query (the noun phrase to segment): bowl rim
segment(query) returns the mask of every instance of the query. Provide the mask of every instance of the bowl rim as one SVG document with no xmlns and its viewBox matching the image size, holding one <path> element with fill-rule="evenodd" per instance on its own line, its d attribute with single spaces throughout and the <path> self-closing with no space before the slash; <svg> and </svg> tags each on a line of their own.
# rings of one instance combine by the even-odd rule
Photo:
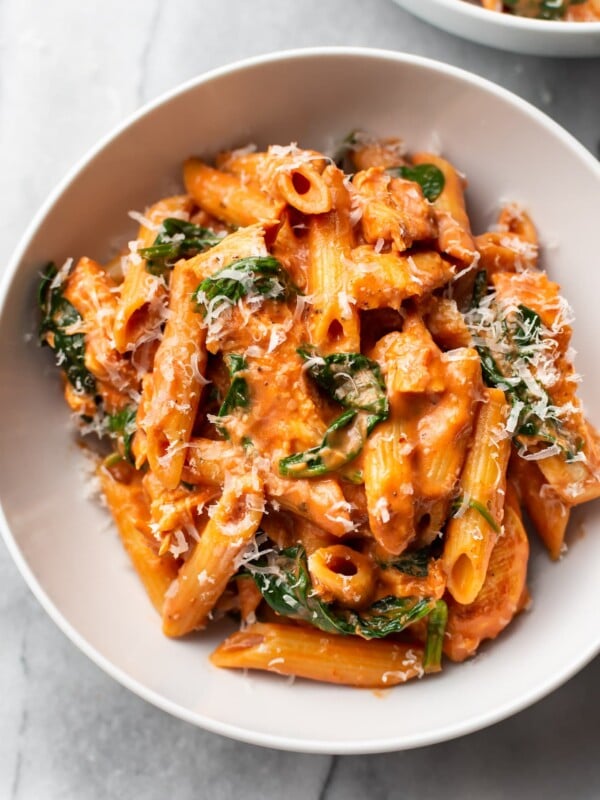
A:
<svg viewBox="0 0 600 800">
<path fill-rule="evenodd" d="M 446 9 L 450 12 L 463 15 L 479 22 L 491 23 L 509 30 L 525 31 L 536 35 L 552 32 L 559 33 L 567 33 L 575 37 L 580 37 L 593 33 L 600 34 L 600 21 L 585 21 L 577 22 L 573 21 L 537 19 L 491 11 L 479 5 L 475 5 L 471 0 L 420 0 Z"/>
<path fill-rule="evenodd" d="M 600 636 L 583 651 L 577 654 L 562 671 L 549 676 L 532 691 L 521 695 L 495 709 L 432 731 L 393 738 L 348 741 L 342 740 L 313 740 L 255 732 L 231 723 L 217 721 L 177 704 L 144 685 L 115 665 L 86 640 L 64 616 L 48 595 L 31 570 L 10 529 L 0 498 L 0 531 L 8 550 L 30 590 L 60 630 L 92 661 L 111 677 L 138 696 L 171 715 L 209 731 L 251 744 L 296 752 L 345 755 L 379 753 L 422 747 L 462 736 L 492 725 L 534 704 L 560 686 L 589 663 L 600 650 Z M 433 59 L 397 51 L 377 48 L 338 46 L 321 46 L 275 51 L 236 61 L 203 73 L 164 92 L 129 115 L 105 135 L 79 159 L 47 197 L 27 227 L 8 262 L 0 281 L 0 319 L 4 312 L 9 291 L 28 246 L 51 209 L 92 160 L 130 126 L 160 106 L 200 85 L 231 74 L 272 62 L 321 58 L 353 57 L 379 60 L 420 67 L 434 74 L 441 73 L 470 84 L 509 102 L 538 122 L 574 152 L 596 176 L 600 185 L 600 164 L 586 147 L 551 118 L 521 97 L 478 75 Z"/>
</svg>

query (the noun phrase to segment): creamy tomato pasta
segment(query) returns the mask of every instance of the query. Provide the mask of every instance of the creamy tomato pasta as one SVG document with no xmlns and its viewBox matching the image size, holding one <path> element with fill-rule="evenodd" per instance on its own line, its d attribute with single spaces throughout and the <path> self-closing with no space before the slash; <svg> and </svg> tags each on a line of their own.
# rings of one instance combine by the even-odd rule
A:
<svg viewBox="0 0 600 800">
<path fill-rule="evenodd" d="M 427 152 L 406 153 L 401 141 L 352 134 L 336 159 L 293 145 L 220 152 L 213 165 L 193 157 L 183 164 L 184 192 L 131 214 L 141 227 L 127 249 L 105 265 L 88 257 L 46 270 L 39 289 L 42 341 L 53 349 L 63 376 L 65 397 L 83 429 L 106 446 L 98 456 L 98 477 L 124 544 L 169 637 L 182 637 L 228 614 L 242 624 L 211 656 L 218 667 L 251 668 L 356 686 L 387 687 L 441 669 L 444 657 L 458 662 L 474 654 L 483 640 L 495 638 L 529 602 L 526 582 L 529 545 L 521 514 L 525 508 L 553 558 L 561 555 L 571 507 L 600 496 L 598 434 L 583 415 L 570 353 L 571 314 L 556 285 L 539 267 L 537 232 L 527 212 L 513 205 L 503 207 L 492 230 L 474 235 L 466 208 L 463 176 L 445 159 Z"/>
<path fill-rule="evenodd" d="M 583 22 L 600 21 L 600 0 L 480 0 L 480 4 L 485 8 L 493 11 L 502 12 L 535 19 L 548 20 L 578 21 Z"/>
</svg>

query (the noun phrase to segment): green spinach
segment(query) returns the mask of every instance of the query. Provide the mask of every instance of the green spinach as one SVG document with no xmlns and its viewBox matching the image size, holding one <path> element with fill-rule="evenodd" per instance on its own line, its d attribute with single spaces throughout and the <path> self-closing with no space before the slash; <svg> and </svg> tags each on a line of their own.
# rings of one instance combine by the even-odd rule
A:
<svg viewBox="0 0 600 800">
<path fill-rule="evenodd" d="M 398 177 L 418 183 L 421 187 L 424 197 L 431 202 L 435 201 L 443 191 L 445 184 L 445 178 L 443 173 L 439 168 L 432 164 L 425 163 L 413 166 L 401 166 L 388 168 L 386 172 L 394 177 Z"/>
<path fill-rule="evenodd" d="M 212 301 L 221 299 L 231 305 L 235 305 L 239 300 L 247 296 L 284 301 L 300 291 L 293 284 L 284 268 L 277 259 L 272 256 L 250 257 L 237 260 L 224 267 L 200 283 L 193 296 L 197 309 L 207 315 Z"/>
<path fill-rule="evenodd" d="M 429 614 L 432 609 L 432 601 L 428 598 L 397 598 L 389 595 L 376 602 L 366 610 L 358 612 L 322 602 L 315 593 L 310 579 L 305 549 L 299 545 L 281 550 L 274 548 L 269 552 L 246 564 L 245 568 L 253 577 L 263 597 L 270 607 L 281 615 L 301 620 L 327 632 L 345 635 L 358 635 L 366 639 L 381 638 L 400 632 L 407 626 Z"/>
<path fill-rule="evenodd" d="M 44 270 L 38 289 L 38 301 L 42 317 L 39 332 L 40 341 L 53 349 L 56 355 L 58 365 L 63 369 L 67 378 L 77 392 L 84 394 L 95 394 L 96 385 L 95 378 L 85 366 L 85 338 L 83 333 L 70 333 L 69 329 L 75 327 L 82 321 L 82 317 L 72 304 L 64 297 L 62 284 L 55 285 L 54 280 L 58 273 L 56 266 L 51 262 Z"/>
<path fill-rule="evenodd" d="M 154 242 L 151 246 L 139 250 L 139 254 L 146 260 L 146 270 L 155 275 L 162 275 L 168 270 L 173 267 L 177 260 L 190 258 L 218 244 L 223 239 L 209 229 L 194 224 L 177 218 L 166 218 L 161 224 Z"/>
</svg>

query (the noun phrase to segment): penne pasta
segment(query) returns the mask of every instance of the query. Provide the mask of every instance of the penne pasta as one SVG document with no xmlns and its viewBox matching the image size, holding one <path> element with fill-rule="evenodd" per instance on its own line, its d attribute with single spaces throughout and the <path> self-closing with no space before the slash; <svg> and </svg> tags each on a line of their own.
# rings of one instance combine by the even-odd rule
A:
<svg viewBox="0 0 600 800">
<path fill-rule="evenodd" d="M 252 475 L 232 478 L 225 484 L 222 496 L 210 514 L 208 520 L 192 553 L 179 572 L 175 589 L 169 592 L 163 607 L 163 631 L 167 636 L 178 637 L 204 626 L 212 609 L 237 570 L 236 560 L 248 545 L 259 526 L 263 511 L 263 498 L 260 483 Z"/>
<path fill-rule="evenodd" d="M 203 372 L 206 364 L 206 352 L 204 348 L 205 332 L 200 315 L 196 313 L 192 305 L 191 296 L 197 285 L 197 277 L 185 262 L 179 262 L 174 268 L 171 280 L 169 304 L 170 316 L 165 328 L 165 332 L 156 354 L 152 379 L 152 403 L 144 418 L 144 430 L 146 438 L 146 455 L 152 471 L 159 477 L 166 489 L 175 489 L 180 481 L 185 459 L 186 447 L 190 437 L 204 382 Z"/>
<path fill-rule="evenodd" d="M 217 219 L 236 226 L 245 226 L 277 219 L 283 209 L 283 202 L 271 198 L 257 186 L 242 181 L 240 177 L 213 169 L 198 159 L 189 159 L 184 165 L 184 182 L 187 190 L 199 206 Z"/>
<path fill-rule="evenodd" d="M 484 584 L 492 551 L 502 524 L 507 465 L 510 452 L 510 441 L 503 433 L 507 415 L 507 407 L 503 392 L 496 389 L 488 389 L 480 406 L 475 425 L 471 448 L 467 456 L 460 480 L 462 514 L 451 519 L 448 523 L 444 545 L 443 564 L 448 577 L 448 590 L 456 601 L 464 605 L 474 601 Z"/>
<path fill-rule="evenodd" d="M 340 351 L 356 352 L 360 350 L 358 313 L 347 292 L 346 277 L 346 263 L 350 256 L 354 240 L 350 218 L 350 197 L 343 181 L 343 173 L 332 167 L 328 167 L 323 175 L 329 181 L 335 209 L 325 214 L 311 217 L 309 224 L 309 253 L 310 261 L 307 290 L 313 300 L 308 318 L 308 331 L 311 343 L 323 352 Z"/>
<path fill-rule="evenodd" d="M 529 214 L 513 204 L 503 206 L 493 229 L 472 237 L 461 172 L 443 157 L 423 152 L 407 155 L 401 140 L 353 133 L 336 159 L 295 144 L 223 151 L 212 164 L 190 157 L 183 166 L 185 193 L 161 199 L 136 218 L 141 225 L 127 252 L 102 266 L 89 258 L 48 266 L 39 285 L 40 340 L 54 351 L 68 407 L 81 419 L 81 433 L 98 455 L 100 483 L 125 548 L 171 639 L 204 630 L 210 621 L 231 615 L 243 624 L 211 656 L 215 666 L 266 671 L 353 686 L 383 688 L 443 670 L 443 657 L 462 662 L 486 640 L 495 638 L 528 602 L 526 579 L 529 546 L 520 515 L 521 502 L 554 560 L 563 554 L 571 507 L 600 496 L 600 436 L 583 415 L 570 346 L 571 313 L 556 284 L 538 269 L 538 236 Z"/>
<path fill-rule="evenodd" d="M 466 605 L 450 600 L 448 606 L 448 619 L 446 635 L 444 639 L 444 651 L 452 661 L 462 661 L 474 653 L 482 640 L 495 638 L 510 622 L 514 615 L 523 608 L 527 600 L 526 581 L 529 547 L 528 539 L 522 522 L 515 489 L 508 483 L 503 530 L 492 550 L 487 574 L 484 583 L 473 602 Z"/>
<path fill-rule="evenodd" d="M 98 473 L 103 492 L 118 529 L 121 539 L 135 569 L 139 576 L 154 607 L 161 614 L 165 596 L 178 573 L 178 564 L 170 554 L 160 557 L 157 552 L 157 547 L 149 531 L 150 513 L 141 485 L 138 481 L 128 484 L 117 481 L 108 470 L 101 468 Z"/>
<path fill-rule="evenodd" d="M 272 624 L 256 624 L 230 636 L 211 656 L 212 663 L 219 667 L 266 670 L 283 675 L 294 675 L 311 680 L 369 688 L 387 688 L 422 675 L 422 650 L 418 645 L 412 644 L 380 642 L 368 642 L 353 638 L 345 638 L 301 627 Z"/>
</svg>

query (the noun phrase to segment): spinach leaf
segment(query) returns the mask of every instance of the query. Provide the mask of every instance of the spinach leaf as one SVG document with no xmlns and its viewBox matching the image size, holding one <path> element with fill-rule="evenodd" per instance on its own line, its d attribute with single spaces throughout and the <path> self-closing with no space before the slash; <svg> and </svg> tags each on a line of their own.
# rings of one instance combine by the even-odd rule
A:
<svg viewBox="0 0 600 800">
<path fill-rule="evenodd" d="M 425 616 L 431 611 L 432 601 L 428 598 L 398 598 L 390 596 L 382 598 L 365 611 L 357 612 L 322 602 L 314 592 L 308 569 L 306 551 L 299 545 L 281 550 L 274 548 L 268 554 L 259 556 L 257 560 L 246 563 L 246 569 L 253 576 L 257 586 L 268 605 L 279 614 L 301 620 L 327 632 L 345 635 L 358 635 L 366 639 L 381 638 L 399 632 L 412 623 Z"/>
<path fill-rule="evenodd" d="M 234 353 L 226 355 L 225 359 L 232 381 L 218 412 L 219 417 L 228 416 L 235 408 L 247 408 L 249 404 L 249 395 L 247 382 L 239 373 L 247 369 L 247 364 L 243 356 Z"/>
<path fill-rule="evenodd" d="M 389 415 L 389 407 L 385 385 L 379 365 L 374 361 L 359 353 L 336 353 L 326 356 L 320 356 L 315 348 L 305 345 L 297 351 L 307 364 L 307 372 L 330 397 L 346 408 L 367 411 L 384 419 Z"/>
<path fill-rule="evenodd" d="M 206 315 L 213 300 L 221 298 L 232 306 L 244 297 L 258 297 L 283 301 L 300 292 L 292 283 L 286 271 L 277 259 L 271 256 L 264 257 L 250 257 L 234 261 L 200 283 L 193 296 L 197 309 Z"/>
<path fill-rule="evenodd" d="M 510 433 L 520 451 L 527 447 L 523 437 L 530 437 L 549 444 L 556 444 L 569 460 L 575 457 L 579 448 L 579 439 L 566 429 L 560 415 L 560 408 L 553 405 L 550 396 L 536 375 L 536 359 L 551 364 L 554 357 L 555 343 L 538 313 L 523 304 L 510 308 L 510 317 L 506 317 L 500 305 L 489 299 L 470 309 L 464 317 L 473 337 L 480 358 L 484 380 L 487 385 L 503 390 L 512 408 L 510 416 Z"/>
<path fill-rule="evenodd" d="M 330 424 L 326 431 L 321 444 L 302 452 L 292 454 L 279 461 L 279 471 L 282 476 L 298 478 L 321 476 L 344 466 L 359 455 L 368 436 L 377 423 L 381 421 L 381 417 L 366 412 L 349 409 Z"/>
<path fill-rule="evenodd" d="M 136 422 L 137 408 L 132 406 L 128 406 L 112 415 L 107 415 L 105 420 L 107 432 L 116 440 L 120 451 L 126 460 L 133 463 L 133 457 L 131 449 L 132 440 L 136 430 Z"/>
<path fill-rule="evenodd" d="M 303 346 L 297 350 L 308 366 L 308 372 L 318 385 L 334 400 L 340 403 L 347 410 L 331 423 L 326 431 L 321 444 L 306 451 L 293 454 L 279 461 L 279 474 L 288 477 L 316 477 L 341 468 L 359 455 L 368 437 L 376 425 L 389 416 L 389 405 L 385 390 L 385 385 L 378 364 L 359 353 L 335 353 L 322 358 L 313 347 Z"/>
<path fill-rule="evenodd" d="M 218 244 L 222 239 L 211 230 L 177 218 L 166 218 L 161 224 L 153 245 L 140 249 L 139 253 L 146 261 L 146 270 L 155 275 L 161 275 L 173 266 L 176 261 L 182 258 L 190 258 Z"/>
<path fill-rule="evenodd" d="M 354 165 L 352 161 L 351 155 L 356 146 L 359 142 L 360 133 L 355 130 L 348 133 L 337 148 L 333 156 L 333 160 L 336 166 L 346 174 L 352 174 L 354 170 Z"/>
<path fill-rule="evenodd" d="M 427 578 L 429 571 L 430 547 L 426 547 L 411 551 L 406 551 L 396 558 L 386 561 L 379 562 L 379 566 L 385 569 L 392 568 L 396 569 L 412 577 L 419 578 Z"/>
<path fill-rule="evenodd" d="M 386 172 L 394 177 L 398 177 L 418 183 L 421 187 L 425 198 L 431 202 L 435 201 L 443 191 L 445 184 L 445 177 L 441 170 L 433 164 L 421 164 L 414 166 L 401 166 L 388 168 Z"/>
<path fill-rule="evenodd" d="M 438 600 L 428 617 L 427 632 L 423 663 L 424 673 L 431 673 L 441 671 L 441 666 L 443 644 L 448 615 L 448 609 L 446 603 L 442 600 Z"/>
<path fill-rule="evenodd" d="M 58 272 L 55 264 L 51 263 L 45 267 L 38 289 L 38 301 L 42 317 L 39 329 L 40 342 L 49 346 L 56 352 L 57 363 L 64 371 L 67 378 L 78 393 L 94 394 L 96 387 L 95 378 L 85 366 L 85 338 L 83 333 L 68 333 L 69 328 L 82 321 L 82 317 L 72 304 L 64 297 L 62 285 L 53 286 L 53 281 Z"/>
<path fill-rule="evenodd" d="M 475 278 L 470 308 L 474 308 L 480 306 L 481 302 L 487 291 L 487 271 L 485 269 L 477 271 Z"/>
<path fill-rule="evenodd" d="M 572 5 L 578 5 L 587 1 L 585 0 L 504 0 L 503 4 L 505 8 L 516 15 L 546 20 L 560 20 L 564 19 L 567 9 Z"/>
</svg>

